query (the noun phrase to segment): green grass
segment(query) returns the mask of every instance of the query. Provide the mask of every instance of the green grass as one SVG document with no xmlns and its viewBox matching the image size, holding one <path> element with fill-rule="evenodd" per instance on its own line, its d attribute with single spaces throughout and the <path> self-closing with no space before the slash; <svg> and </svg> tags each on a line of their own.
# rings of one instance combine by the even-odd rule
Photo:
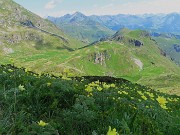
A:
<svg viewBox="0 0 180 135">
<path fill-rule="evenodd" d="M 166 92 L 179 94 L 180 84 L 178 81 L 174 80 L 175 83 L 171 83 L 169 80 L 169 86 L 162 83 L 167 79 L 162 77 L 162 81 L 153 81 L 162 76 L 180 76 L 180 68 L 175 64 L 168 58 L 161 55 L 158 47 L 153 40 L 148 37 L 142 37 L 142 31 L 126 31 L 124 37 L 128 39 L 135 38 L 145 44 L 141 47 L 136 47 L 129 43 L 125 40 L 127 42 L 109 41 L 100 42 L 94 45 L 81 49 L 77 49 L 73 51 L 68 50 L 64 45 L 58 38 L 45 34 L 39 33 L 44 41 L 37 45 L 40 46 L 40 50 L 36 46 L 37 42 L 33 41 L 29 41 L 29 40 L 14 44 L 5 44 L 4 46 L 7 48 L 12 48 L 15 53 L 5 54 L 2 52 L 0 56 L 1 60 L 1 64 L 9 64 L 12 57 L 14 60 L 14 64 L 19 67 L 25 67 L 39 73 L 47 72 L 52 73 L 57 75 L 61 75 L 61 72 L 65 69 L 69 69 L 73 71 L 75 75 L 81 76 L 84 75 L 93 75 L 121 77 L 125 78 L 133 82 L 139 83 L 145 85 L 147 85 L 159 90 L 165 89 Z M 98 63 L 95 63 L 95 56 L 102 53 L 103 59 L 102 64 Z M 139 59 L 143 64 L 143 68 L 141 71 L 132 58 Z M 51 46 L 45 46 L 48 42 Z M 30 33 L 35 31 L 30 29 Z M 71 45 L 70 48 L 73 48 L 74 45 Z M 24 32 L 24 30 L 21 31 Z"/>
<path fill-rule="evenodd" d="M 150 135 L 177 135 L 180 131 L 179 125 L 180 119 L 180 97 L 176 95 L 169 95 L 154 90 L 148 87 L 139 85 L 120 78 L 105 77 L 95 76 L 97 77 L 90 76 L 67 78 L 70 72 L 63 72 L 64 76 L 63 77 L 59 77 L 49 74 L 40 75 L 22 68 L 17 68 L 11 65 L 0 65 L 0 104 L 1 108 L 0 113 L 0 134 L 36 134 L 40 135 L 49 134 L 70 134 L 77 135 L 81 134 L 85 135 L 98 134 L 107 134 L 109 126 L 116 129 L 119 134 Z M 45 122 L 44 126 L 39 123 L 41 120 Z"/>
</svg>

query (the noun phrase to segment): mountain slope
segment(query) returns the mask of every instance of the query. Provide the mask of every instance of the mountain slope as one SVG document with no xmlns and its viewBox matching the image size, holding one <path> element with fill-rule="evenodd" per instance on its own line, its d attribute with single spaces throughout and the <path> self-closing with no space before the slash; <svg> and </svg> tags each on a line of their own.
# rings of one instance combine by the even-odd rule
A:
<svg viewBox="0 0 180 135">
<path fill-rule="evenodd" d="M 171 60 L 164 56 L 164 53 L 158 46 L 150 36 L 148 32 L 138 30 L 134 31 L 123 29 L 107 40 L 98 43 L 88 47 L 84 48 L 81 50 L 77 51 L 79 56 L 69 62 L 69 64 L 72 64 L 83 72 L 88 75 L 107 75 L 119 77 L 123 77 L 134 82 L 138 82 L 138 83 L 150 86 L 164 91 L 169 90 L 173 90 L 173 92 L 178 93 L 180 88 L 180 82 L 179 84 L 180 74 L 180 68 L 175 64 Z M 159 80 L 156 78 L 161 78 Z M 156 80 L 156 82 L 153 81 Z"/>
<path fill-rule="evenodd" d="M 149 33 L 140 30 L 132 31 L 127 29 L 123 29 L 117 32 L 114 36 L 105 40 L 73 51 L 69 49 L 60 47 L 59 49 L 52 49 L 46 48 L 38 50 L 29 45 L 30 42 L 22 42 L 21 45 L 15 45 L 11 48 L 18 51 L 4 55 L 0 54 L 1 63 L 6 64 L 11 62 L 12 63 L 19 67 L 23 66 L 33 71 L 40 73 L 46 72 L 51 73 L 58 75 L 62 75 L 63 71 L 67 71 L 72 75 L 105 75 L 117 77 L 122 77 L 129 80 L 161 90 L 165 92 L 169 92 L 179 94 L 180 85 L 179 81 L 180 77 L 180 68 L 171 61 L 171 60 L 164 56 L 164 52 L 160 50 L 155 41 L 151 38 Z M 48 42 L 51 42 L 54 37 L 51 37 Z M 52 46 L 59 46 L 58 42 Z M 44 44 L 44 46 L 48 46 L 50 44 Z M 7 48 L 6 51 L 12 51 Z M 13 62 L 10 61 L 13 57 Z"/>
<path fill-rule="evenodd" d="M 32 50 L 34 45 L 36 49 L 36 43 L 38 47 L 38 49 L 43 47 L 48 48 L 55 48 L 63 46 L 66 46 L 70 48 L 75 48 L 83 45 L 82 44 L 82 43 L 75 40 L 66 35 L 58 28 L 52 23 L 50 21 L 43 19 L 40 17 L 25 9 L 11 0 L 0 0 L 0 17 L 1 15 L 0 24 L 0 28 L 1 32 L 0 35 L 0 39 L 1 49 L 4 50 L 8 50 L 5 48 L 14 49 L 11 47 L 9 47 L 13 44 L 20 44 L 23 42 L 29 42 L 29 46 L 32 45 Z M 4 47 L 1 46 L 3 45 Z"/>
<path fill-rule="evenodd" d="M 180 65 L 180 37 L 179 35 L 169 34 L 165 34 L 153 33 L 155 34 L 151 34 L 153 35 L 153 39 L 157 42 L 160 48 L 165 52 L 167 56 L 171 58 L 176 64 Z"/>
<path fill-rule="evenodd" d="M 68 14 L 62 17 L 57 18 L 51 17 L 46 18 L 48 19 L 58 26 L 68 34 L 80 40 L 81 40 L 86 43 L 90 43 L 98 40 L 105 37 L 113 35 L 115 33 L 110 29 L 92 20 L 88 17 L 79 12 L 77 12 L 73 14 L 72 15 Z"/>
</svg>

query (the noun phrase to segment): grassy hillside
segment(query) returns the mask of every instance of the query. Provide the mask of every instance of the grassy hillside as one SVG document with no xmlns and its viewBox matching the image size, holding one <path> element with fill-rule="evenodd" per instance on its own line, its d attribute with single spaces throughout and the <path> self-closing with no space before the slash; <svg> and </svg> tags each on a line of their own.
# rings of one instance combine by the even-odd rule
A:
<svg viewBox="0 0 180 135">
<path fill-rule="evenodd" d="M 108 77 L 82 77 L 68 78 L 67 74 L 68 72 L 63 71 L 63 77 L 59 77 L 49 74 L 40 75 L 23 68 L 17 68 L 11 65 L 4 66 L 0 65 L 0 72 L 0 134 L 36 134 L 41 135 L 50 134 L 59 135 L 57 134 L 77 135 L 81 134 L 85 135 L 98 134 L 116 135 L 116 133 L 122 134 L 147 135 L 177 135 L 180 131 L 180 98 L 179 96 L 163 94 L 163 93 L 155 91 L 147 87 L 132 83 L 124 79 L 119 79 Z"/>
<path fill-rule="evenodd" d="M 25 9 L 11 0 L 0 0 L 0 14 L 1 18 L 0 25 L 0 32 L 1 30 L 0 37 L 0 45 L 1 49 L 0 51 L 5 53 L 10 52 L 8 53 L 14 52 L 12 47 L 16 44 L 21 44 L 25 42 L 31 46 L 37 46 L 33 44 L 38 44 L 38 46 L 42 46 L 41 48 L 45 47 L 49 47 L 51 46 L 55 48 L 56 47 L 60 47 L 58 48 L 65 46 L 68 48 L 77 48 L 83 46 L 83 43 L 74 39 L 71 38 L 63 33 L 62 30 L 49 21 L 40 17 Z M 36 49 L 40 49 L 39 47 L 35 47 Z M 56 44 L 55 46 L 53 45 Z"/>
<path fill-rule="evenodd" d="M 162 50 L 164 50 L 164 51 L 167 55 L 168 56 L 177 64 L 180 65 L 180 39 L 179 39 L 175 37 L 171 37 L 160 35 L 162 36 L 157 37 L 153 37 L 156 41 Z"/>
<path fill-rule="evenodd" d="M 62 49 L 63 48 L 58 49 L 55 47 L 46 48 L 38 50 L 30 47 L 27 49 L 28 44 L 24 42 L 20 45 L 15 45 L 11 48 L 13 48 L 14 52 L 7 55 L 1 54 L 1 63 L 6 64 L 11 62 L 11 58 L 13 58 L 13 63 L 17 66 L 22 66 L 39 73 L 47 72 L 56 74 L 57 75 L 61 75 L 62 71 L 68 69 L 74 75 L 96 75 L 107 76 L 122 77 L 129 80 L 161 90 L 165 92 L 180 94 L 179 90 L 180 88 L 179 77 L 180 79 L 180 68 L 169 59 L 170 58 L 165 57 L 163 52 L 159 48 L 154 40 L 153 41 L 147 32 L 138 30 L 136 31 L 132 31 L 124 29 L 107 40 L 73 51 L 66 48 Z M 51 42 L 55 42 L 55 40 L 50 40 Z M 140 46 L 136 46 L 139 42 Z M 56 44 L 53 45 L 56 46 Z"/>
</svg>

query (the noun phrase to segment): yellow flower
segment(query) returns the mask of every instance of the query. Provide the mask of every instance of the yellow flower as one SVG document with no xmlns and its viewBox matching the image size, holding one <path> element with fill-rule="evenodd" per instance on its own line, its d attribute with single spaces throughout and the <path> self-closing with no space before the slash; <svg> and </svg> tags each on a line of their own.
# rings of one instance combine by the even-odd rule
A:
<svg viewBox="0 0 180 135">
<path fill-rule="evenodd" d="M 167 102 L 166 98 L 158 96 L 158 98 L 156 99 L 159 103 L 161 105 L 165 105 Z"/>
<path fill-rule="evenodd" d="M 12 69 L 8 69 L 9 72 L 13 72 L 13 70 Z"/>
<path fill-rule="evenodd" d="M 128 92 L 124 91 L 122 91 L 123 94 L 128 95 Z"/>
<path fill-rule="evenodd" d="M 161 105 L 160 104 L 161 108 L 166 109 L 168 109 L 166 105 Z"/>
<path fill-rule="evenodd" d="M 109 131 L 108 129 L 107 135 L 118 135 L 118 132 L 117 134 L 115 127 L 112 131 L 111 128 L 111 126 L 109 126 Z"/>
<path fill-rule="evenodd" d="M 154 97 L 153 93 L 147 92 L 145 93 L 147 94 L 151 97 L 149 98 L 154 98 Z"/>
<path fill-rule="evenodd" d="M 109 89 L 110 87 L 110 85 L 109 85 L 105 83 L 104 82 L 103 86 L 105 89 Z"/>
<path fill-rule="evenodd" d="M 88 85 L 94 87 L 96 86 L 100 86 L 99 85 L 93 82 Z"/>
<path fill-rule="evenodd" d="M 143 98 L 145 100 L 147 100 L 147 97 L 143 95 L 140 97 Z"/>
<path fill-rule="evenodd" d="M 161 108 L 165 109 L 169 109 L 165 106 L 167 105 L 165 104 L 169 102 L 166 100 L 166 98 L 158 96 L 158 98 L 156 99 L 159 103 L 161 107 Z"/>
<path fill-rule="evenodd" d="M 115 88 L 116 87 L 115 84 L 111 84 L 110 87 Z"/>
<path fill-rule="evenodd" d="M 97 88 L 98 91 L 102 91 L 102 89 L 100 86 L 98 87 Z"/>
<path fill-rule="evenodd" d="M 41 119 L 39 123 L 38 121 L 38 125 L 43 127 L 48 125 L 48 123 L 46 123 L 43 121 Z"/>
<path fill-rule="evenodd" d="M 99 80 L 94 82 L 97 84 L 100 84 Z"/>
<path fill-rule="evenodd" d="M 22 91 L 26 90 L 23 85 L 20 84 L 18 87 L 19 90 Z"/>
<path fill-rule="evenodd" d="M 93 96 L 93 95 L 94 94 L 90 93 L 86 96 L 88 97 Z"/>
<path fill-rule="evenodd" d="M 92 92 L 92 87 L 91 86 L 87 86 L 87 88 L 85 90 L 88 92 Z"/>
<path fill-rule="evenodd" d="M 143 95 L 144 94 L 140 91 L 137 91 L 139 95 Z"/>
<path fill-rule="evenodd" d="M 120 91 L 118 91 L 118 94 L 122 94 L 122 92 Z"/>
<path fill-rule="evenodd" d="M 47 84 L 48 87 L 52 85 L 51 84 L 49 81 Z"/>
</svg>

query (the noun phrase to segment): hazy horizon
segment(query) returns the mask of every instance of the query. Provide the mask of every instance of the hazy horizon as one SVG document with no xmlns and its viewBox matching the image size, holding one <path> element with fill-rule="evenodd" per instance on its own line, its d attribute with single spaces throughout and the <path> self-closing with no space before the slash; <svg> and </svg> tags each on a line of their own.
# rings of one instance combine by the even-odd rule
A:
<svg viewBox="0 0 180 135">
<path fill-rule="evenodd" d="M 76 12 L 80 12 L 88 16 L 91 15 L 107 15 L 128 14 L 136 15 L 149 14 L 165 14 L 172 13 L 177 12 L 175 13 L 180 13 L 180 9 L 179 7 L 180 1 L 178 0 L 170 0 L 172 1 L 166 0 L 153 0 L 149 1 L 143 0 L 97 0 L 99 1 L 93 0 L 89 0 L 85 1 L 81 0 L 74 1 L 68 0 L 33 0 L 29 1 L 25 0 L 13 0 L 16 2 L 34 13 L 35 13 L 41 16 L 41 17 L 50 16 L 58 17 L 62 16 L 66 14 L 72 14 Z"/>
</svg>

